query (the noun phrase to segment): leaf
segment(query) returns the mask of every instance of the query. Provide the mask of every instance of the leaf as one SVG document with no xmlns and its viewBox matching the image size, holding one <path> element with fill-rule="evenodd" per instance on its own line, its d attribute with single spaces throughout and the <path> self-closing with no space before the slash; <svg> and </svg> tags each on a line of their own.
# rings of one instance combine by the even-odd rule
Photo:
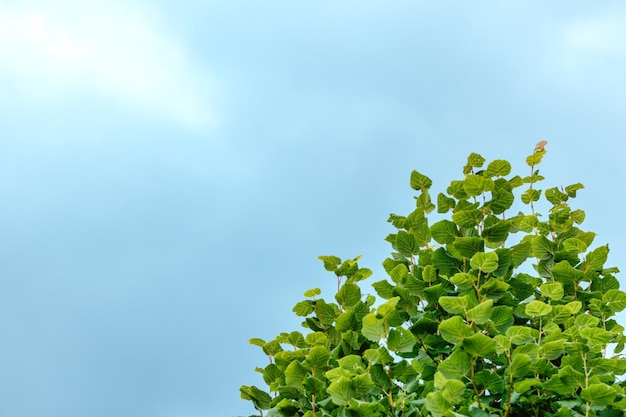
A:
<svg viewBox="0 0 626 417">
<path fill-rule="evenodd" d="M 466 389 L 465 384 L 461 381 L 455 379 L 451 379 L 446 381 L 441 392 L 441 394 L 445 400 L 453 404 L 456 404 L 462 400 L 464 393 Z"/>
<path fill-rule="evenodd" d="M 411 188 L 418 191 L 421 190 L 428 190 L 432 185 L 432 181 L 431 179 L 415 170 L 411 172 L 410 183 Z"/>
<path fill-rule="evenodd" d="M 439 333 L 443 339 L 450 343 L 457 344 L 463 341 L 467 337 L 471 336 L 474 332 L 463 320 L 460 316 L 454 316 L 450 318 L 443 321 L 439 324 Z"/>
<path fill-rule="evenodd" d="M 569 238 L 563 241 L 563 249 L 566 251 L 574 251 L 578 253 L 584 253 L 587 249 L 587 244 L 581 240 L 576 238 Z"/>
<path fill-rule="evenodd" d="M 344 406 L 348 404 L 355 394 L 352 385 L 351 381 L 347 378 L 341 378 L 331 383 L 328 387 L 327 391 L 330 396 L 332 402 L 339 406 Z"/>
<path fill-rule="evenodd" d="M 375 313 L 370 313 L 363 318 L 363 322 L 362 333 L 366 338 L 374 342 L 377 342 L 381 339 L 387 337 L 387 331 L 386 327 L 382 318 L 378 318 Z"/>
<path fill-rule="evenodd" d="M 269 394 L 253 385 L 254 386 L 246 386 L 244 385 L 240 387 L 240 395 L 242 399 L 252 401 L 254 406 L 258 410 L 268 410 L 272 399 Z"/>
<path fill-rule="evenodd" d="M 458 234 L 457 227 L 455 223 L 451 221 L 447 220 L 442 220 L 435 223 L 431 226 L 431 233 L 433 238 L 437 243 L 442 244 L 446 244 L 454 242 Z"/>
<path fill-rule="evenodd" d="M 529 166 L 533 167 L 541 162 L 542 158 L 545 154 L 546 152 L 542 147 L 538 148 L 536 148 L 536 151 L 531 155 L 526 158 L 526 162 Z"/>
<path fill-rule="evenodd" d="M 396 235 L 395 245 L 397 249 L 403 256 L 407 257 L 411 257 L 419 252 L 420 244 L 416 238 L 414 234 L 410 233 L 400 230 Z"/>
<path fill-rule="evenodd" d="M 466 176 L 464 183 L 464 189 L 467 195 L 471 197 L 480 195 L 485 192 L 493 190 L 494 186 L 493 180 L 489 178 L 482 176 L 470 174 Z"/>
<path fill-rule="evenodd" d="M 506 293 L 510 285 L 506 283 L 497 278 L 491 278 L 479 288 L 479 293 L 495 301 L 496 301 L 503 297 Z"/>
<path fill-rule="evenodd" d="M 542 295 L 556 301 L 562 299 L 564 295 L 564 291 L 562 283 L 558 282 L 551 282 L 553 283 L 548 283 L 540 285 L 540 291 Z"/>
<path fill-rule="evenodd" d="M 478 252 L 471 258 L 470 265 L 473 269 L 477 269 L 485 273 L 489 273 L 495 271 L 498 267 L 498 256 L 496 252 Z"/>
<path fill-rule="evenodd" d="M 505 333 L 508 338 L 512 341 L 510 342 L 517 345 L 521 345 L 533 342 L 538 338 L 539 334 L 538 330 L 532 328 L 520 326 L 515 325 L 508 328 Z"/>
<path fill-rule="evenodd" d="M 466 352 L 473 356 L 488 357 L 496 352 L 496 343 L 493 339 L 481 333 L 476 333 L 469 337 L 468 337 L 463 340 L 463 347 Z"/>
<path fill-rule="evenodd" d="M 451 355 L 438 365 L 437 370 L 443 374 L 446 379 L 457 379 L 462 380 L 470 373 L 471 365 L 470 358 L 468 354 L 461 350 L 454 350 Z"/>
<path fill-rule="evenodd" d="M 499 221 L 499 222 L 491 226 L 484 229 L 481 235 L 487 242 L 494 243 L 500 243 L 504 242 L 507 238 L 509 233 L 510 226 L 508 222 L 504 221 Z"/>
<path fill-rule="evenodd" d="M 511 307 L 507 306 L 496 306 L 491 310 L 491 314 L 490 319 L 496 329 L 499 333 L 505 333 L 508 328 L 514 324 L 514 319 Z"/>
<path fill-rule="evenodd" d="M 462 256 L 469 259 L 478 252 L 484 252 L 484 239 L 477 237 L 459 237 L 455 239 L 453 246 L 458 252 Z"/>
<path fill-rule="evenodd" d="M 353 306 L 359 302 L 361 298 L 361 291 L 359 286 L 355 284 L 347 282 L 343 285 L 337 293 L 335 297 L 336 301 L 344 308 L 348 308 Z"/>
<path fill-rule="evenodd" d="M 531 358 L 525 354 L 519 353 L 514 356 L 512 362 L 506 370 L 507 372 L 515 377 L 523 377 L 529 372 L 531 363 Z"/>
<path fill-rule="evenodd" d="M 308 375 L 308 370 L 301 364 L 297 361 L 292 361 L 285 370 L 285 383 L 290 386 L 299 387 L 301 386 Z"/>
<path fill-rule="evenodd" d="M 465 291 L 472 288 L 475 281 L 478 278 L 468 273 L 458 273 L 450 277 L 450 282 L 457 286 L 459 291 Z"/>
<path fill-rule="evenodd" d="M 586 268 L 584 270 L 594 271 L 598 271 L 603 269 L 604 264 L 607 260 L 609 250 L 607 245 L 595 249 L 591 252 L 587 254 L 585 264 Z"/>
<path fill-rule="evenodd" d="M 492 193 L 492 199 L 489 203 L 489 207 L 491 208 L 493 214 L 501 214 L 511 207 L 515 199 L 513 194 L 510 190 L 504 189 L 500 189 L 496 188 Z"/>
<path fill-rule="evenodd" d="M 464 210 L 459 210 L 452 214 L 452 219 L 454 223 L 464 228 L 471 228 L 475 227 L 480 224 L 484 217 L 483 213 L 476 209 L 468 209 Z"/>
<path fill-rule="evenodd" d="M 422 277 L 423 281 L 430 283 L 435 282 L 437 279 L 437 274 L 435 268 L 431 265 L 426 265 L 422 271 Z"/>
<path fill-rule="evenodd" d="M 616 313 L 622 311 L 626 306 L 626 293 L 620 290 L 616 289 L 609 290 L 603 295 L 602 300 L 610 308 L 612 312 Z"/>
<path fill-rule="evenodd" d="M 589 402 L 595 405 L 602 406 L 608 405 L 612 403 L 616 396 L 616 391 L 609 386 L 603 383 L 597 383 L 595 384 L 591 384 L 586 388 L 581 391 L 580 396 L 584 401 Z"/>
<path fill-rule="evenodd" d="M 465 314 L 466 310 L 470 308 L 471 301 L 469 297 L 465 295 L 466 296 L 444 296 L 440 297 L 438 301 L 441 307 L 449 313 L 452 314 Z"/>
<path fill-rule="evenodd" d="M 514 384 L 514 390 L 519 393 L 522 394 L 524 393 L 534 386 L 539 385 L 541 385 L 541 380 L 540 380 L 536 378 L 527 378 Z"/>
<path fill-rule="evenodd" d="M 497 354 L 501 354 L 510 350 L 511 346 L 511 342 L 509 338 L 503 335 L 497 335 L 493 338 L 495 345 Z"/>
<path fill-rule="evenodd" d="M 490 318 L 493 306 L 493 300 L 487 298 L 487 300 L 472 308 L 467 311 L 467 319 L 471 322 L 481 325 L 487 322 Z"/>
<path fill-rule="evenodd" d="M 523 193 L 522 193 L 520 197 L 522 202 L 525 204 L 530 204 L 531 202 L 535 202 L 539 200 L 541 196 L 541 190 L 532 189 L 528 189 Z"/>
<path fill-rule="evenodd" d="M 485 157 L 484 159 L 480 154 L 475 153 L 471 153 L 468 157 L 466 166 L 464 167 L 463 172 L 466 175 L 470 173 L 474 167 L 478 168 L 482 167 L 485 161 Z"/>
<path fill-rule="evenodd" d="M 315 289 L 311 289 L 304 292 L 304 297 L 311 298 L 309 297 L 314 297 L 320 294 L 321 294 L 321 292 L 320 288 L 313 288 Z"/>
<path fill-rule="evenodd" d="M 437 203 L 437 207 L 438 205 L 437 212 L 440 213 L 446 213 L 455 206 L 455 201 L 454 199 L 449 197 L 442 193 L 438 193 Z"/>
<path fill-rule="evenodd" d="M 322 346 L 313 346 L 310 350 L 306 358 L 306 363 L 308 367 L 312 370 L 314 370 L 313 374 L 318 374 L 324 372 L 328 366 L 328 362 L 330 359 L 330 352 L 326 347 Z"/>
<path fill-rule="evenodd" d="M 541 301 L 537 300 L 534 300 L 525 305 L 525 314 L 529 316 L 544 316 L 548 314 L 552 311 L 552 306 Z"/>
<path fill-rule="evenodd" d="M 324 266 L 327 271 L 334 272 L 341 263 L 341 259 L 335 256 L 319 256 L 318 259 L 322 260 L 324 264 Z"/>
<path fill-rule="evenodd" d="M 506 176 L 510 174 L 511 170 L 511 165 L 508 161 L 504 160 L 495 160 L 489 163 L 484 175 L 491 177 L 498 176 Z"/>
<path fill-rule="evenodd" d="M 389 330 L 387 342 L 387 346 L 390 351 L 397 353 L 402 353 L 411 352 L 416 342 L 415 336 L 413 334 L 401 327 Z"/>
<path fill-rule="evenodd" d="M 452 404 L 443 398 L 442 394 L 439 390 L 438 392 L 431 392 L 427 394 L 425 402 L 426 407 L 433 417 L 443 417 L 449 415 L 447 414 L 452 408 Z"/>
</svg>

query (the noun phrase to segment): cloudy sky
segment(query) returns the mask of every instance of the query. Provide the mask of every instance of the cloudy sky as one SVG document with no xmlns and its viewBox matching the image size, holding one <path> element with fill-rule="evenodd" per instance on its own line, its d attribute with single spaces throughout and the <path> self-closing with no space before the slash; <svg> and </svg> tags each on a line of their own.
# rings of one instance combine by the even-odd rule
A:
<svg viewBox="0 0 626 417">
<path fill-rule="evenodd" d="M 299 321 L 290 311 L 306 289 L 319 287 L 332 298 L 333 278 L 324 272 L 317 255 L 363 256 L 361 264 L 375 270 L 374 280 L 383 279 L 381 263 L 390 250 L 383 238 L 392 231 L 386 220 L 390 212 L 408 214 L 413 204 L 408 175 L 414 168 L 434 178 L 437 193 L 458 177 L 470 151 L 510 160 L 520 173 L 527 173 L 524 159 L 541 139 L 550 142 L 541 170 L 547 187 L 581 182 L 586 186 L 574 204 L 588 213 L 584 228 L 597 232 L 596 244 L 610 243 L 612 264 L 626 270 L 626 223 L 620 220 L 624 205 L 626 137 L 626 6 L 621 1 L 378 1 L 0 0 L 0 393 L 0 415 L 15 417 L 182 417 L 251 415 L 254 409 L 239 398 L 239 385 L 261 383 L 254 369 L 267 361 L 247 340 L 252 337 L 272 338 L 279 332 L 299 329 Z"/>
</svg>

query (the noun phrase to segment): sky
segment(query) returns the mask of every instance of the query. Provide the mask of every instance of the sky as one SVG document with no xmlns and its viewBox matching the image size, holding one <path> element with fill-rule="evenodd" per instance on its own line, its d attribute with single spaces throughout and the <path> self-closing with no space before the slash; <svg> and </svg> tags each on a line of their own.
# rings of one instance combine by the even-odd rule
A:
<svg viewBox="0 0 626 417">
<path fill-rule="evenodd" d="M 317 287 L 330 299 L 335 279 L 324 271 L 317 255 L 363 256 L 360 264 L 375 271 L 371 282 L 385 278 L 381 264 L 391 250 L 383 238 L 394 230 L 386 221 L 390 213 L 408 214 L 415 205 L 408 179 L 413 168 L 433 178 L 436 193 L 458 178 L 470 152 L 511 161 L 516 172 L 526 174 L 525 158 L 540 139 L 549 141 L 541 168 L 546 188 L 580 182 L 586 187 L 572 204 L 588 213 L 583 228 L 597 233 L 595 244 L 610 244 L 609 263 L 626 271 L 626 222 L 620 221 L 624 205 L 626 134 L 626 5 L 619 1 L 347 1 L 41 0 L 0 0 L 0 335 L 0 415 L 15 417 L 182 417 L 251 415 L 255 409 L 239 397 L 239 385 L 263 384 L 255 369 L 268 361 L 247 339 L 259 337 L 269 340 L 282 331 L 300 330 L 300 321 L 290 310 L 306 290 Z"/>
</svg>

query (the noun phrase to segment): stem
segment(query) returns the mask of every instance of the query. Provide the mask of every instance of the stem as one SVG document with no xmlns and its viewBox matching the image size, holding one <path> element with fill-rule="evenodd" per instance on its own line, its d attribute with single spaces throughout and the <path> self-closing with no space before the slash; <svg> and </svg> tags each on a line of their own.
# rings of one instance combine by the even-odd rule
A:
<svg viewBox="0 0 626 417">
<path fill-rule="evenodd" d="M 482 407 L 480 399 L 480 394 L 478 390 L 478 388 L 475 382 L 475 368 L 476 360 L 474 357 L 471 361 L 471 380 L 475 394 L 476 394 L 477 404 L 479 409 L 482 409 Z"/>
</svg>

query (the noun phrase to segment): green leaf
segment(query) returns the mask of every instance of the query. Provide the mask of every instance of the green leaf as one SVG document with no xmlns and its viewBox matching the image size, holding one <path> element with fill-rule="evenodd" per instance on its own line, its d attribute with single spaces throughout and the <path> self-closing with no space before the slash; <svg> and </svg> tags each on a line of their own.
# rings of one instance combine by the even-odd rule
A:
<svg viewBox="0 0 626 417">
<path fill-rule="evenodd" d="M 494 186 L 493 180 L 483 176 L 470 174 L 466 176 L 464 183 L 464 189 L 467 195 L 471 197 L 480 195 L 485 192 L 493 190 Z"/>
<path fill-rule="evenodd" d="M 515 199 L 513 193 L 509 190 L 500 188 L 496 188 L 492 193 L 492 199 L 489 203 L 489 207 L 491 208 L 493 214 L 501 214 L 511 207 Z"/>
<path fill-rule="evenodd" d="M 304 292 L 304 297 L 311 298 L 309 297 L 314 297 L 320 294 L 321 294 L 321 290 L 318 288 L 313 288 L 315 289 L 311 289 Z"/>
<path fill-rule="evenodd" d="M 443 374 L 446 379 L 457 379 L 462 380 L 470 373 L 471 363 L 469 355 L 465 352 L 461 350 L 454 350 L 451 355 L 442 362 L 439 363 L 437 370 Z"/>
<path fill-rule="evenodd" d="M 370 374 L 364 373 L 366 374 L 361 374 L 354 377 L 352 381 L 352 386 L 356 397 L 363 397 L 370 393 L 375 387 L 375 385 Z"/>
<path fill-rule="evenodd" d="M 415 336 L 413 334 L 401 327 L 389 330 L 389 335 L 387 341 L 387 346 L 389 350 L 396 353 L 400 353 L 411 352 L 416 342 Z"/>
<path fill-rule="evenodd" d="M 396 239 L 395 243 L 397 249 L 403 256 L 410 257 L 418 253 L 420 246 L 420 242 L 416 238 L 414 234 L 410 233 L 400 230 L 396 235 Z"/>
<path fill-rule="evenodd" d="M 341 286 L 335 297 L 336 301 L 344 308 L 348 308 L 353 306 L 359 302 L 361 298 L 361 291 L 359 286 L 355 284 L 348 282 Z"/>
<path fill-rule="evenodd" d="M 341 259 L 335 256 L 319 256 L 318 259 L 322 260 L 324 264 L 324 266 L 327 271 L 334 272 L 341 263 Z"/>
<path fill-rule="evenodd" d="M 446 213 L 455 206 L 455 201 L 454 199 L 449 197 L 442 193 L 438 193 L 437 204 L 438 208 L 437 211 L 439 213 Z"/>
<path fill-rule="evenodd" d="M 473 269 L 481 270 L 484 273 L 489 273 L 495 271 L 498 267 L 498 256 L 496 252 L 478 252 L 471 258 L 470 265 Z"/>
<path fill-rule="evenodd" d="M 458 287 L 459 291 L 465 291 L 472 288 L 474 284 L 478 277 L 472 275 L 468 273 L 458 273 L 449 278 L 454 285 Z"/>
<path fill-rule="evenodd" d="M 242 399 L 252 401 L 254 406 L 258 410 L 268 410 L 272 399 L 270 395 L 264 391 L 259 389 L 255 386 L 246 386 L 244 385 L 240 387 L 240 395 Z"/>
<path fill-rule="evenodd" d="M 540 291 L 542 295 L 556 301 L 562 299 L 564 295 L 564 291 L 562 283 L 558 282 L 551 282 L 553 283 L 548 283 L 540 285 Z"/>
<path fill-rule="evenodd" d="M 467 311 L 467 319 L 471 322 L 473 322 L 479 325 L 485 324 L 488 320 L 489 321 L 493 306 L 493 300 L 487 298 L 487 300 L 472 308 Z"/>
<path fill-rule="evenodd" d="M 535 152 L 531 155 L 526 158 L 526 162 L 529 166 L 533 167 L 541 162 L 542 159 L 546 152 L 545 150 L 540 150 Z"/>
<path fill-rule="evenodd" d="M 565 187 L 565 191 L 569 197 L 574 198 L 576 197 L 576 192 L 581 189 L 584 189 L 584 185 L 580 183 L 576 183 Z"/>
<path fill-rule="evenodd" d="M 425 404 L 427 409 L 433 417 L 442 417 L 447 416 L 449 412 L 452 408 L 452 404 L 445 399 L 444 400 L 441 391 L 427 393 Z"/>
<path fill-rule="evenodd" d="M 506 371 L 515 377 L 523 377 L 529 372 L 531 363 L 531 359 L 527 354 L 519 353 L 514 356 L 512 361 Z"/>
<path fill-rule="evenodd" d="M 330 360 L 330 352 L 326 347 L 322 346 L 313 346 L 310 350 L 306 358 L 306 364 L 310 369 L 315 370 L 314 374 L 318 374 L 325 371 L 328 365 L 328 361 Z"/>
<path fill-rule="evenodd" d="M 330 396 L 332 402 L 339 406 L 344 406 L 348 404 L 355 394 L 354 390 L 353 390 L 351 381 L 347 378 L 341 378 L 331 383 L 328 387 L 327 391 Z"/>
<path fill-rule="evenodd" d="M 620 290 L 616 289 L 611 289 L 606 292 L 602 297 L 602 301 L 610 308 L 612 312 L 616 313 L 622 311 L 626 306 L 626 293 Z"/>
<path fill-rule="evenodd" d="M 460 316 L 454 316 L 441 322 L 439 326 L 439 330 L 441 337 L 445 340 L 450 343 L 457 344 L 461 342 L 466 338 L 474 334 L 473 330 L 466 324 Z"/>
<path fill-rule="evenodd" d="M 464 314 L 469 309 L 472 302 L 468 296 L 441 296 L 438 301 L 441 307 L 449 313 L 454 314 Z"/>
<path fill-rule="evenodd" d="M 594 383 L 596 384 L 591 384 L 586 388 L 581 391 L 580 396 L 584 401 L 589 402 L 595 405 L 601 406 L 605 406 L 611 404 L 614 400 L 616 396 L 616 391 L 609 386 L 603 383 Z"/>
<path fill-rule="evenodd" d="M 431 283 L 436 281 L 437 279 L 437 273 L 435 269 L 432 265 L 426 265 L 422 271 L 422 277 L 423 281 Z"/>
<path fill-rule="evenodd" d="M 453 404 L 459 403 L 462 399 L 466 389 L 465 384 L 461 381 L 455 379 L 451 379 L 446 381 L 441 392 L 441 396 L 449 402 Z"/>
<path fill-rule="evenodd" d="M 522 193 L 520 197 L 522 202 L 525 204 L 530 204 L 531 202 L 535 202 L 539 200 L 541 196 L 541 190 L 532 189 L 528 189 L 523 193 Z"/>
<path fill-rule="evenodd" d="M 478 168 L 482 167 L 486 159 L 479 154 L 477 153 L 471 153 L 468 157 L 466 166 L 464 167 L 463 172 L 463 173 L 467 175 L 471 172 L 473 168 Z"/>
<path fill-rule="evenodd" d="M 541 301 L 537 300 L 534 300 L 525 305 L 525 314 L 529 316 L 544 316 L 548 314 L 552 311 L 552 306 Z"/>
<path fill-rule="evenodd" d="M 506 283 L 497 278 L 491 278 L 479 288 L 479 293 L 495 301 L 499 300 L 501 298 L 506 294 L 509 287 L 509 284 Z"/>
<path fill-rule="evenodd" d="M 469 337 L 468 337 L 463 340 L 463 347 L 466 352 L 473 356 L 488 357 L 496 352 L 496 342 L 489 337 L 481 333 L 476 333 Z"/>
<path fill-rule="evenodd" d="M 496 329 L 500 333 L 505 333 L 508 328 L 514 324 L 514 319 L 512 311 L 512 307 L 506 306 L 497 306 L 492 309 L 490 319 Z"/>
<path fill-rule="evenodd" d="M 302 386 L 303 383 L 307 376 L 309 371 L 301 364 L 297 361 L 294 361 L 289 364 L 285 370 L 285 383 L 291 386 L 298 387 Z"/>
<path fill-rule="evenodd" d="M 537 385 L 541 385 L 541 380 L 540 380 L 536 378 L 527 378 L 514 384 L 514 390 L 518 393 L 522 394 L 528 391 L 532 387 Z"/>
<path fill-rule="evenodd" d="M 452 219 L 454 223 L 464 228 L 471 228 L 475 227 L 482 222 L 484 216 L 482 212 L 477 209 L 468 209 L 464 210 L 459 210 L 452 214 Z"/>
<path fill-rule="evenodd" d="M 578 253 L 584 253 L 587 249 L 587 244 L 581 240 L 576 238 L 569 238 L 563 241 L 563 249 L 566 251 L 574 251 Z"/>
<path fill-rule="evenodd" d="M 534 342 L 538 338 L 539 334 L 538 330 L 532 328 L 521 326 L 516 325 L 509 327 L 506 331 L 506 336 L 510 339 L 512 343 L 517 345 L 521 345 Z"/>
<path fill-rule="evenodd" d="M 375 313 L 370 313 L 363 318 L 363 322 L 362 333 L 366 338 L 374 342 L 377 342 L 381 339 L 387 337 L 387 330 L 383 318 L 379 318 Z"/>
<path fill-rule="evenodd" d="M 508 161 L 504 160 L 495 160 L 490 162 L 484 174 L 486 176 L 492 177 L 496 176 L 500 177 L 501 176 L 506 176 L 510 174 L 511 170 L 511 165 Z"/>
<path fill-rule="evenodd" d="M 503 335 L 497 335 L 493 338 L 495 345 L 497 354 L 501 354 L 510 350 L 511 346 L 511 342 L 509 338 Z"/>
<path fill-rule="evenodd" d="M 504 242 L 507 238 L 509 233 L 510 226 L 508 222 L 504 221 L 498 221 L 498 223 L 484 229 L 481 235 L 487 242 L 492 243 L 500 243 Z"/>
<path fill-rule="evenodd" d="M 457 237 L 452 246 L 461 256 L 468 259 L 472 257 L 475 253 L 484 251 L 484 239 L 477 237 Z"/>
<path fill-rule="evenodd" d="M 431 179 L 415 170 L 411 172 L 410 184 L 411 188 L 415 190 L 428 190 L 432 185 L 432 181 Z"/>
<path fill-rule="evenodd" d="M 603 269 L 604 264 L 607 260 L 609 250 L 607 245 L 596 248 L 596 249 L 586 255 L 586 266 L 585 270 L 594 271 L 598 271 Z"/>
<path fill-rule="evenodd" d="M 455 223 L 451 221 L 447 220 L 442 220 L 435 223 L 431 226 L 431 233 L 433 238 L 437 243 L 442 244 L 446 244 L 454 242 L 458 234 L 457 227 Z"/>
</svg>

